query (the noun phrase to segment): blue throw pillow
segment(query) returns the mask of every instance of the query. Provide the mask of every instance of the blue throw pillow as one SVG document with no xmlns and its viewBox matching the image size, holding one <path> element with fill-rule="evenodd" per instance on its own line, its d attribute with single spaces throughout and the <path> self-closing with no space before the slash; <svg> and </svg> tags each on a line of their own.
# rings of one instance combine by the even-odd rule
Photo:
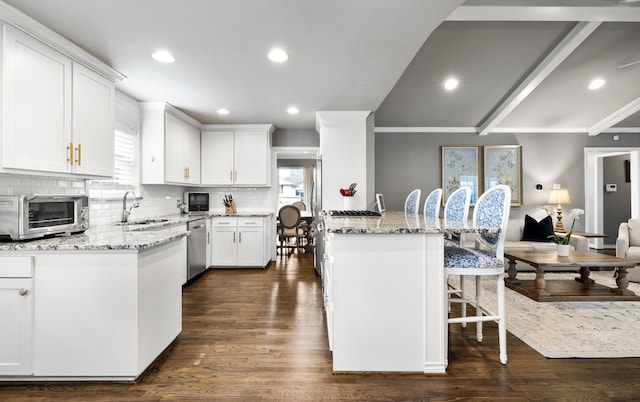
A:
<svg viewBox="0 0 640 402">
<path fill-rule="evenodd" d="M 551 216 L 547 216 L 541 220 L 537 221 L 529 215 L 525 215 L 525 221 L 524 228 L 521 240 L 524 241 L 547 242 L 551 240 L 547 237 L 554 234 L 553 228 L 553 224 Z"/>
</svg>

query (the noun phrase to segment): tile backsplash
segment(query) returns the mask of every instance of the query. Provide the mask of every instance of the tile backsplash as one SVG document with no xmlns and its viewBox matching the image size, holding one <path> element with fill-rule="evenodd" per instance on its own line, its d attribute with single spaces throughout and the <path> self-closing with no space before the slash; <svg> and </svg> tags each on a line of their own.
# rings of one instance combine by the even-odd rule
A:
<svg viewBox="0 0 640 402">
<path fill-rule="evenodd" d="M 233 194 L 238 210 L 265 211 L 274 211 L 272 189 L 268 188 L 196 188 L 168 185 L 143 185 L 138 195 L 140 207 L 132 210 L 130 217 L 133 220 L 179 213 L 177 201 L 182 200 L 184 191 L 198 191 L 210 193 L 210 209 L 215 212 L 220 212 L 224 211 L 222 200 L 225 194 Z M 21 195 L 38 193 L 45 194 L 87 194 L 85 180 L 81 179 L 23 175 L 0 174 L 0 195 Z M 90 199 L 90 217 L 91 225 L 102 225 L 116 222 L 121 219 L 122 207 L 122 198 L 112 199 Z"/>
</svg>

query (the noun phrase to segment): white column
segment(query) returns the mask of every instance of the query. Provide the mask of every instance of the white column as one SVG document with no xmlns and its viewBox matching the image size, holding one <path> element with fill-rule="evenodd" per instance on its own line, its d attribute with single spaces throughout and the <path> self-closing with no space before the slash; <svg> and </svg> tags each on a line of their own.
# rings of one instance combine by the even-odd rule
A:
<svg viewBox="0 0 640 402">
<path fill-rule="evenodd" d="M 356 192 L 353 202 L 353 209 L 366 209 L 374 200 L 374 133 L 373 114 L 369 111 L 321 111 L 316 113 L 316 128 L 320 135 L 320 155 L 322 159 L 322 206 L 323 210 L 344 209 L 344 202 L 343 197 L 339 192 L 340 188 L 346 188 L 352 183 L 357 183 Z"/>
</svg>

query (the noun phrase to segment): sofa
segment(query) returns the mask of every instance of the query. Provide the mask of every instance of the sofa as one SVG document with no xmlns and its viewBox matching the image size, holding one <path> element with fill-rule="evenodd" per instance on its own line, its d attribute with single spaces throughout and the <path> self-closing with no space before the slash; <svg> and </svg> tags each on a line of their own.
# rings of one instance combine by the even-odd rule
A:
<svg viewBox="0 0 640 402">
<path fill-rule="evenodd" d="M 537 240 L 523 240 L 523 234 L 525 230 L 525 222 L 528 218 L 517 218 L 509 219 L 507 227 L 504 248 L 505 252 L 512 250 L 537 251 L 557 251 L 557 244 L 549 240 L 545 241 L 547 233 L 539 233 Z M 587 238 L 582 236 L 572 234 L 569 244 L 572 250 L 583 251 L 588 251 L 589 247 Z M 544 213 L 544 217 L 539 220 L 532 217 L 529 218 L 529 225 L 533 222 L 538 223 L 542 222 L 542 219 L 546 219 L 549 226 L 544 231 L 553 229 L 551 218 L 546 218 L 546 213 Z M 533 271 L 534 268 L 523 262 L 517 262 L 516 267 L 517 271 Z M 475 234 L 465 234 L 464 241 L 467 246 L 474 243 L 475 239 Z M 545 269 L 545 271 L 554 271 L 553 266 L 549 269 Z M 505 269 L 509 266 L 505 259 Z M 567 270 L 564 268 L 558 268 L 558 270 Z M 528 234 L 531 235 L 530 229 Z"/>
<path fill-rule="evenodd" d="M 620 224 L 616 241 L 616 256 L 622 258 L 630 259 L 640 261 L 640 219 L 629 219 L 628 222 L 624 222 Z M 629 269 L 627 277 L 629 281 L 640 282 L 640 266 L 636 266 L 635 268 Z"/>
</svg>

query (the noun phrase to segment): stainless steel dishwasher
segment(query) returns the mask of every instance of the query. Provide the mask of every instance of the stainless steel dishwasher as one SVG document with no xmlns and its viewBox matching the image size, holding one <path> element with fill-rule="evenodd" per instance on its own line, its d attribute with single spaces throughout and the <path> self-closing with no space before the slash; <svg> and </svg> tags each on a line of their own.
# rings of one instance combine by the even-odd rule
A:
<svg viewBox="0 0 640 402">
<path fill-rule="evenodd" d="M 188 237 L 187 256 L 188 265 L 187 280 L 190 280 L 199 274 L 205 271 L 206 267 L 206 248 L 207 244 L 206 237 L 206 228 L 205 219 L 199 219 L 187 223 L 187 228 L 190 233 Z"/>
</svg>

